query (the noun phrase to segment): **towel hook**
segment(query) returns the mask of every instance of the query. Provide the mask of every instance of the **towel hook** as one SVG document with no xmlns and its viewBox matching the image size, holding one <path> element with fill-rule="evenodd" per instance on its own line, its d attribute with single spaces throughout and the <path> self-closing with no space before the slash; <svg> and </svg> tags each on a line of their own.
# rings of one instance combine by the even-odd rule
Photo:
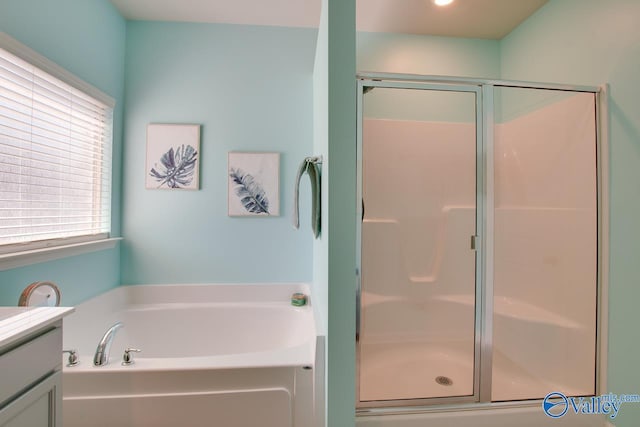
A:
<svg viewBox="0 0 640 427">
<path fill-rule="evenodd" d="M 321 155 L 319 156 L 306 157 L 305 160 L 306 161 L 310 163 L 318 164 L 322 164 L 323 163 L 323 159 Z"/>
</svg>

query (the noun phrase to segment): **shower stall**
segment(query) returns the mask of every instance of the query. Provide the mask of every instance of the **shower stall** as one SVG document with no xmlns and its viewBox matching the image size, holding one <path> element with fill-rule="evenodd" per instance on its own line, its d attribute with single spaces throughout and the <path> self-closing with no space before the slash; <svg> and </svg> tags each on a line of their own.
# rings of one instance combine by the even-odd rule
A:
<svg viewBox="0 0 640 427">
<path fill-rule="evenodd" d="M 568 396 L 592 396 L 600 393 L 600 328 L 604 247 L 603 224 L 603 146 L 600 136 L 599 118 L 600 88 L 514 82 L 380 74 L 358 75 L 358 102 L 359 280 L 357 304 L 357 410 L 362 414 L 428 410 L 444 406 L 538 405 L 549 392 L 560 392 Z"/>
</svg>

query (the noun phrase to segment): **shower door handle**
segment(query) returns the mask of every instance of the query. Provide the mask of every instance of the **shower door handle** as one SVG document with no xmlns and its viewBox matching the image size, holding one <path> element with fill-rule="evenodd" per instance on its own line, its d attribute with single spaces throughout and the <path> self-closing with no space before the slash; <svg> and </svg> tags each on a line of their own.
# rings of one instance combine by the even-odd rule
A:
<svg viewBox="0 0 640 427">
<path fill-rule="evenodd" d="M 360 268 L 356 268 L 356 277 L 357 281 L 356 288 L 356 311 L 355 328 L 356 330 L 355 339 L 358 344 L 360 338 L 361 320 L 361 294 L 362 290 L 361 289 L 362 283 L 361 272 Z"/>
<path fill-rule="evenodd" d="M 470 242 L 470 249 L 476 251 L 478 246 L 479 240 L 479 236 L 477 235 L 471 235 Z"/>
</svg>

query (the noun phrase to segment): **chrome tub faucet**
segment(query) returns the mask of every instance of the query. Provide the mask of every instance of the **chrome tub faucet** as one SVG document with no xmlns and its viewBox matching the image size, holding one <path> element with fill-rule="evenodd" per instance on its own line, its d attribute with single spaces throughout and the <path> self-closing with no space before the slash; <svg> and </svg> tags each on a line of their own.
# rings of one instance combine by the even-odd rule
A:
<svg viewBox="0 0 640 427">
<path fill-rule="evenodd" d="M 117 322 L 107 330 L 97 346 L 93 362 L 94 366 L 103 366 L 107 364 L 109 359 L 109 353 L 111 344 L 115 336 L 117 330 L 124 326 L 122 322 Z"/>
</svg>

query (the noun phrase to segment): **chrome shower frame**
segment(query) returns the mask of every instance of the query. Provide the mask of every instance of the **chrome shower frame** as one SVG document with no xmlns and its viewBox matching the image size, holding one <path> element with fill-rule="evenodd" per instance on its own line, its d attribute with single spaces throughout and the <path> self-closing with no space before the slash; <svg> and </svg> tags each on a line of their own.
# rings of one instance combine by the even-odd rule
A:
<svg viewBox="0 0 640 427">
<path fill-rule="evenodd" d="M 493 159 L 494 87 L 524 88 L 593 93 L 595 97 L 596 124 L 597 230 L 597 288 L 595 394 L 599 394 L 606 389 L 607 307 L 609 237 L 608 188 L 608 86 L 583 86 L 442 76 L 427 76 L 407 74 L 372 73 L 358 73 L 357 78 L 357 180 L 356 271 L 357 275 L 356 308 L 356 411 L 359 416 L 386 414 L 401 414 L 440 411 L 489 409 L 540 405 L 541 399 L 524 400 L 507 402 L 491 402 L 493 344 L 492 340 L 493 320 L 493 265 L 489 261 L 493 255 L 494 199 L 493 182 L 494 170 Z M 361 402 L 359 389 L 360 367 L 361 288 L 362 202 L 363 183 L 362 146 L 362 125 L 365 93 L 376 87 L 465 92 L 476 93 L 476 234 L 479 238 L 479 244 L 476 248 L 476 277 L 475 346 L 473 394 L 469 396 L 366 402 Z"/>
</svg>

